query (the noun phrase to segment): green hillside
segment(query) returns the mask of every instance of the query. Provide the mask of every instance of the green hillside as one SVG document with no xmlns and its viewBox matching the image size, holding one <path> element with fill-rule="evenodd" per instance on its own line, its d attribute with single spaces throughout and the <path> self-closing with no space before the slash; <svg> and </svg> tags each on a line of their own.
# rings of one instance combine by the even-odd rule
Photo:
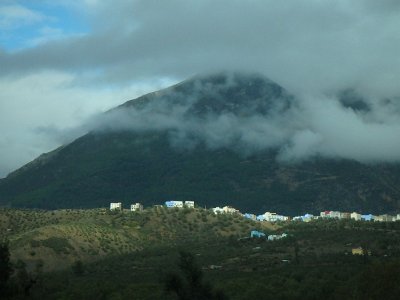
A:
<svg viewBox="0 0 400 300">
<path fill-rule="evenodd" d="M 273 229 L 272 225 L 267 225 L 256 224 L 240 216 L 217 216 L 209 211 L 202 209 L 168 209 L 164 207 L 155 207 L 139 213 L 131 212 L 111 212 L 105 209 L 79 210 L 59 210 L 53 211 L 0 209 L 0 232 L 5 233 L 9 241 L 14 260 L 23 259 L 32 269 L 36 264 L 41 263 L 46 271 L 69 267 L 76 259 L 88 262 L 96 261 L 110 255 L 117 255 L 136 252 L 148 248 L 155 244 L 159 247 L 165 245 L 173 245 L 179 241 L 179 243 L 213 239 L 226 236 L 247 236 L 250 230 L 254 228 L 262 228 Z"/>
<path fill-rule="evenodd" d="M 47 211 L 4 209 L 0 210 L 0 229 L 9 240 L 11 256 L 15 272 L 9 282 L 10 299 L 22 299 L 24 292 L 31 299 L 177 299 L 173 293 L 166 292 L 165 287 L 172 273 L 184 276 L 179 261 L 181 252 L 188 253 L 195 259 L 192 271 L 202 274 L 205 286 L 224 295 L 224 299 L 319 299 L 323 298 L 330 299 L 396 299 L 400 294 L 398 287 L 400 255 L 400 222 L 381 223 L 347 220 L 317 220 L 310 223 L 294 222 L 274 224 L 254 222 L 237 215 L 215 215 L 205 209 L 168 209 L 164 207 L 155 207 L 139 213 L 123 212 L 110 212 L 101 209 L 89 210 L 67 210 Z M 278 241 L 267 241 L 263 239 L 248 239 L 249 234 L 254 228 L 268 234 L 287 233 L 288 237 Z M 371 252 L 370 256 L 351 255 L 351 250 L 361 246 Z"/>
</svg>

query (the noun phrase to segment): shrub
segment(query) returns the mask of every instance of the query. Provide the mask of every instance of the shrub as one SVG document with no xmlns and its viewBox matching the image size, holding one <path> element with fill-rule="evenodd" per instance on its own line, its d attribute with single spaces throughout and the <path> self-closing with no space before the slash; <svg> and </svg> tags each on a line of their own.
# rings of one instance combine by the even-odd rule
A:
<svg viewBox="0 0 400 300">
<path fill-rule="evenodd" d="M 58 237 L 51 237 L 47 239 L 41 241 L 41 244 L 45 247 L 51 248 L 53 250 L 57 253 L 59 254 L 60 253 L 68 254 L 69 252 L 69 250 L 73 250 L 73 248 L 69 243 L 67 239 Z"/>
</svg>

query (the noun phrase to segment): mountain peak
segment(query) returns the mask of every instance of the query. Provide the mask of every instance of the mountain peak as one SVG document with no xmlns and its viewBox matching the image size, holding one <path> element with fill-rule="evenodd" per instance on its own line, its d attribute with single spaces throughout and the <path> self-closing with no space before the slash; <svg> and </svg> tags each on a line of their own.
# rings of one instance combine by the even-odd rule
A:
<svg viewBox="0 0 400 300">
<path fill-rule="evenodd" d="M 152 93 L 127 102 L 120 107 L 132 107 L 138 109 L 149 109 L 150 105 L 162 103 L 172 107 L 179 105 L 182 106 L 187 106 L 187 114 L 201 116 L 212 114 L 219 114 L 223 113 L 244 114 L 254 113 L 267 115 L 273 111 L 279 111 L 286 110 L 291 104 L 293 98 L 284 88 L 260 74 L 237 72 L 221 72 L 217 73 L 204 75 L 198 75 L 163 90 Z"/>
</svg>

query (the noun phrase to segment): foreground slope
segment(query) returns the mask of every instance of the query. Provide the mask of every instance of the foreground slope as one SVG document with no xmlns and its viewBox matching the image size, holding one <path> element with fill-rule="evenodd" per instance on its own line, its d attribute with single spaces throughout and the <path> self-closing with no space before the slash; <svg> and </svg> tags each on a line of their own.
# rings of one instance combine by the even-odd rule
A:
<svg viewBox="0 0 400 300">
<path fill-rule="evenodd" d="M 271 119 L 289 113 L 291 107 L 297 105 L 295 99 L 280 86 L 260 76 L 219 74 L 212 76 L 195 78 L 159 92 L 149 94 L 126 103 L 104 114 L 93 131 L 54 151 L 44 155 L 0 181 L 0 204 L 16 207 L 47 208 L 79 208 L 102 207 L 113 201 L 122 201 L 125 205 L 135 202 L 141 202 L 145 205 L 159 204 L 167 200 L 194 200 L 202 206 L 232 205 L 242 210 L 258 213 L 269 210 L 292 214 L 331 209 L 380 213 L 400 210 L 400 165 L 365 165 L 351 160 L 331 160 L 319 158 L 296 164 L 283 164 L 276 161 L 276 150 L 273 145 L 266 150 L 258 149 L 255 142 L 249 146 L 244 143 L 240 129 L 232 135 L 221 130 L 243 117 L 252 116 L 255 124 L 261 118 Z"/>
<path fill-rule="evenodd" d="M 43 211 L 37 210 L 0 209 L 0 232 L 5 233 L 10 245 L 11 258 L 15 272 L 8 283 L 10 299 L 177 299 L 173 293 L 167 293 L 165 288 L 172 274 L 180 274 L 181 261 L 178 254 L 183 251 L 192 255 L 195 274 L 203 275 L 204 282 L 223 292 L 227 297 L 217 299 L 263 299 L 268 295 L 272 299 L 399 299 L 400 223 L 326 219 L 313 220 L 309 223 L 288 221 L 274 224 L 249 220 L 237 214 L 215 214 L 202 208 L 190 209 L 169 209 L 165 207 L 153 207 L 140 212 L 110 212 L 104 209 Z M 284 239 L 269 241 L 264 238 L 249 238 L 250 231 L 255 229 L 268 234 L 288 234 Z M 351 255 L 353 248 L 364 247 L 371 255 Z"/>
<path fill-rule="evenodd" d="M 5 238 L 10 242 L 10 248 L 13 261 L 23 260 L 32 271 L 39 263 L 45 271 L 51 271 L 69 268 L 74 261 L 80 260 L 86 263 L 99 261 L 107 257 L 134 253 L 154 247 L 173 247 L 177 244 L 189 244 L 195 242 L 207 243 L 208 241 L 233 236 L 237 238 L 247 236 L 251 230 L 256 228 L 260 230 L 273 230 L 280 227 L 269 223 L 256 223 L 237 215 L 215 215 L 210 210 L 198 209 L 168 209 L 164 207 L 152 207 L 141 212 L 119 211 L 111 211 L 104 209 L 76 210 L 56 210 L 52 211 L 36 210 L 0 209 L 0 242 Z"/>
</svg>

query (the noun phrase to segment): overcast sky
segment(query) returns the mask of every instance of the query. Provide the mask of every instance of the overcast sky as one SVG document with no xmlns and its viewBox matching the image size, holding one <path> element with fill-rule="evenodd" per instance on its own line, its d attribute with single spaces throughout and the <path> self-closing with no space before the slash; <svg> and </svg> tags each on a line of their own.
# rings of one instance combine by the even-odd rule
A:
<svg viewBox="0 0 400 300">
<path fill-rule="evenodd" d="M 261 72 L 293 93 L 302 97 L 309 107 L 321 107 L 321 118 L 329 119 L 330 124 L 324 122 L 325 130 L 337 138 L 333 128 L 354 134 L 346 137 L 345 142 L 351 141 L 356 135 L 376 132 L 377 139 L 366 138 L 363 145 L 372 143 L 377 152 L 389 141 L 390 153 L 400 150 L 396 131 L 399 127 L 399 116 L 395 110 L 379 107 L 369 119 L 381 125 L 378 130 L 358 115 L 341 112 L 342 119 L 336 121 L 329 112 L 338 108 L 325 96 L 350 87 L 365 95 L 372 103 L 380 99 L 400 95 L 400 0 L 303 0 L 200 0 L 196 1 L 186 0 L 0 0 L 0 177 L 38 156 L 59 146 L 64 140 L 55 133 L 78 126 L 91 116 L 143 94 L 172 84 L 195 74 L 230 69 Z M 311 129 L 293 136 L 292 147 L 298 138 L 312 141 L 324 139 Z M 382 139 L 382 131 L 388 129 L 387 140 Z M 356 128 L 342 128 L 344 124 L 355 124 Z M 391 162 L 398 158 L 389 153 Z M 331 139 L 329 146 L 334 145 L 335 139 Z M 355 151 L 351 143 L 347 146 Z"/>
</svg>

